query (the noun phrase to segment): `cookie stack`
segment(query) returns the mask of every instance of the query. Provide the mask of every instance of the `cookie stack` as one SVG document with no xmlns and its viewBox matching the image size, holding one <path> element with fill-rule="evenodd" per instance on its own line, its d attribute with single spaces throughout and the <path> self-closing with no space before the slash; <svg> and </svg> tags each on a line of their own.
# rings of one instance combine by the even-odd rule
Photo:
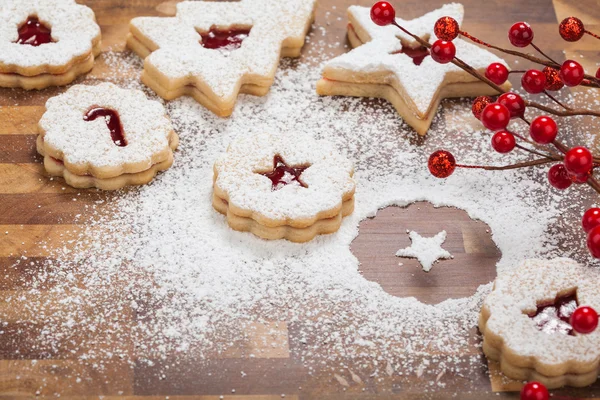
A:
<svg viewBox="0 0 600 400">
<path fill-rule="evenodd" d="M 286 136 L 265 133 L 244 136 L 236 139 L 214 166 L 213 207 L 226 216 L 230 227 L 239 231 L 249 231 L 264 239 L 287 239 L 294 242 L 306 242 L 321 234 L 333 233 L 339 229 L 343 217 L 353 213 L 355 186 L 352 163 L 336 151 L 330 143 L 292 135 Z"/>
<path fill-rule="evenodd" d="M 242 0 L 238 2 L 188 1 L 177 4 L 177 16 L 173 18 L 147 17 L 135 18 L 130 22 L 130 31 L 127 41 L 128 47 L 145 59 L 142 81 L 164 99 L 170 100 L 183 95 L 188 95 L 219 116 L 228 116 L 232 113 L 239 92 L 261 96 L 266 95 L 274 81 L 274 77 L 281 57 L 298 57 L 314 15 L 316 0 Z"/>
<path fill-rule="evenodd" d="M 20 87 L 26 89 L 41 89 L 52 86 L 69 84 L 79 76 L 88 72 L 93 68 L 95 58 L 100 52 L 100 28 L 96 22 L 94 12 L 89 8 L 78 4 L 73 0 L 36 0 L 32 1 L 4 0 L 0 12 L 0 87 Z"/>
<path fill-rule="evenodd" d="M 497 94 L 495 90 L 452 63 L 441 64 L 430 58 L 428 49 L 411 37 L 393 26 L 378 26 L 371 20 L 369 7 L 351 6 L 348 10 L 348 39 L 354 49 L 326 63 L 322 72 L 322 78 L 317 84 L 317 93 L 321 95 L 335 95 L 383 98 L 391 102 L 404 121 L 422 135 L 426 134 L 437 112 L 441 99 L 452 97 L 472 97 Z M 399 24 L 425 41 L 432 43 L 437 39 L 433 30 L 436 20 L 444 16 L 450 16 L 460 23 L 463 19 L 464 11 L 462 4 L 452 3 L 412 20 L 396 19 Z M 459 56 L 482 74 L 490 63 L 506 63 L 488 50 L 461 39 L 453 40 Z M 508 82 L 502 86 L 506 89 L 511 86 Z"/>
<path fill-rule="evenodd" d="M 39 134 L 37 142 L 37 150 L 44 158 L 44 166 L 50 175 L 63 177 L 69 185 L 78 188 L 94 187 L 107 190 L 118 189 L 128 185 L 139 185 L 147 183 L 160 171 L 168 169 L 173 164 L 173 152 L 178 144 L 178 137 L 175 133 L 163 106 L 158 102 L 148 100 L 142 91 L 122 89 L 110 83 L 104 83 L 96 86 L 77 85 L 60 95 L 49 99 L 46 104 L 46 111 L 39 123 Z"/>
<path fill-rule="evenodd" d="M 578 334 L 570 324 L 570 317 L 577 307 L 587 305 L 600 310 L 600 296 L 598 292 L 600 285 L 600 272 L 566 258 L 558 258 L 553 260 L 527 260 L 517 267 L 500 275 L 495 282 L 493 291 L 485 300 L 479 319 L 479 328 L 483 336 L 483 351 L 489 359 L 500 362 L 501 371 L 508 377 L 522 381 L 539 381 L 549 388 L 557 388 L 565 385 L 581 387 L 589 385 L 596 381 L 600 364 L 600 329 L 588 334 Z"/>
</svg>

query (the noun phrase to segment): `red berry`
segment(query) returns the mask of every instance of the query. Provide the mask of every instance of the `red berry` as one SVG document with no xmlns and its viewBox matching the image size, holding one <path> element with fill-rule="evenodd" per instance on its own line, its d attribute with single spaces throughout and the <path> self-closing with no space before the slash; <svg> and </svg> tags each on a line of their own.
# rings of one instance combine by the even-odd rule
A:
<svg viewBox="0 0 600 400">
<path fill-rule="evenodd" d="M 574 175 L 584 175 L 589 173 L 592 167 L 593 163 L 593 158 L 591 152 L 587 148 L 583 147 L 574 147 L 568 151 L 565 155 L 564 164 L 568 172 Z"/>
<path fill-rule="evenodd" d="M 578 174 L 580 175 L 573 174 L 569 174 L 569 176 L 573 183 L 579 184 L 583 184 L 587 182 L 589 178 L 590 174 L 588 173 L 584 174 Z"/>
<path fill-rule="evenodd" d="M 571 60 L 566 60 L 562 65 L 559 74 L 560 78 L 564 84 L 571 87 L 579 85 L 583 81 L 585 73 L 583 68 L 578 62 Z"/>
<path fill-rule="evenodd" d="M 492 137 L 492 146 L 497 152 L 502 153 L 508 153 L 514 149 L 516 145 L 516 141 L 514 135 L 507 131 L 500 131 L 495 133 Z"/>
<path fill-rule="evenodd" d="M 522 400 L 549 400 L 549 393 L 546 387 L 542 384 L 538 382 L 529 382 L 525 384 L 521 391 L 520 398 Z"/>
<path fill-rule="evenodd" d="M 479 120 L 481 119 L 481 115 L 483 111 L 487 105 L 493 103 L 493 99 L 491 97 L 487 96 L 478 96 L 474 101 L 472 107 L 472 112 L 475 117 Z"/>
<path fill-rule="evenodd" d="M 385 1 L 379 1 L 373 5 L 370 12 L 371 20 L 376 24 L 380 26 L 385 26 L 390 24 L 394 22 L 395 18 L 395 10 L 391 4 Z"/>
<path fill-rule="evenodd" d="M 448 16 L 444 16 L 437 20 L 434 26 L 434 32 L 437 38 L 443 40 L 447 41 L 451 41 L 455 39 L 459 35 L 460 31 L 459 25 L 457 21 L 453 18 Z"/>
<path fill-rule="evenodd" d="M 584 26 L 581 20 L 573 16 L 565 18 L 560 24 L 559 27 L 559 32 L 561 36 L 565 41 L 574 42 L 580 40 L 583 36 L 585 32 Z"/>
<path fill-rule="evenodd" d="M 509 40 L 513 46 L 518 47 L 526 47 L 532 42 L 534 35 L 533 31 L 528 23 L 524 22 L 518 22 L 513 24 L 509 30 L 508 36 Z"/>
<path fill-rule="evenodd" d="M 597 328 L 598 324 L 598 315 L 596 311 L 592 308 L 587 306 L 581 306 L 576 309 L 571 316 L 570 321 L 571 325 L 576 332 L 582 334 L 588 334 L 592 332 Z"/>
<path fill-rule="evenodd" d="M 491 63 L 487 68 L 485 74 L 486 77 L 493 82 L 498 85 L 505 83 L 508 78 L 509 73 L 507 67 L 500 63 Z"/>
<path fill-rule="evenodd" d="M 534 119 L 531 124 L 530 129 L 530 135 L 533 140 L 537 143 L 542 144 L 548 144 L 554 141 L 557 135 L 557 125 L 555 121 L 551 118 L 547 116 L 541 116 Z"/>
<path fill-rule="evenodd" d="M 437 62 L 441 64 L 445 64 L 451 62 L 454 58 L 456 53 L 456 49 L 453 43 L 448 41 L 440 40 L 436 40 L 433 44 L 430 50 L 430 54 L 433 59 Z"/>
<path fill-rule="evenodd" d="M 546 66 L 542 71 L 546 79 L 545 90 L 555 91 L 560 90 L 564 85 L 560 78 L 557 70 L 553 68 Z"/>
<path fill-rule="evenodd" d="M 546 79 L 544 74 L 540 70 L 531 69 L 524 73 L 522 77 L 521 82 L 522 86 L 528 93 L 535 94 L 543 92 L 546 83 Z"/>
<path fill-rule="evenodd" d="M 598 70 L 596 72 L 595 77 L 598 79 L 600 79 L 600 68 L 598 68 Z"/>
<path fill-rule="evenodd" d="M 450 152 L 443 150 L 438 150 L 430 155 L 428 162 L 428 167 L 431 174 L 438 178 L 446 178 L 451 175 L 454 171 L 456 167 L 456 162 L 454 156 Z"/>
<path fill-rule="evenodd" d="M 505 106 L 510 112 L 511 118 L 515 118 L 523 116 L 525 111 L 525 104 L 522 97 L 515 93 L 510 92 L 502 94 L 498 99 L 497 102 Z"/>
<path fill-rule="evenodd" d="M 600 208 L 595 208 L 595 207 L 587 210 L 584 214 L 582 218 L 582 226 L 585 232 L 588 233 L 596 226 L 600 225 Z"/>
<path fill-rule="evenodd" d="M 510 113 L 507 107 L 501 104 L 493 103 L 486 106 L 483 111 L 481 117 L 481 121 L 485 127 L 493 131 L 501 130 L 506 128 L 510 120 Z"/>
<path fill-rule="evenodd" d="M 596 258 L 600 258 L 600 226 L 595 226 L 588 234 L 587 241 L 587 245 L 588 249 L 592 256 Z"/>
<path fill-rule="evenodd" d="M 548 179 L 551 185 L 556 188 L 560 190 L 564 190 L 571 186 L 572 182 L 566 169 L 563 164 L 556 164 L 549 169 L 548 174 Z"/>
</svg>

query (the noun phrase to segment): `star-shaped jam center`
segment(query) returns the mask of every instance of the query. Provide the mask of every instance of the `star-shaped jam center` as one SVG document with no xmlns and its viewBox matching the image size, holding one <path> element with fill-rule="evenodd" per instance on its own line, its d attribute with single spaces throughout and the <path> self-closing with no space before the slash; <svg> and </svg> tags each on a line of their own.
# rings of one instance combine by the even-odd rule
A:
<svg viewBox="0 0 600 400">
<path fill-rule="evenodd" d="M 568 335 L 574 335 L 573 329 L 570 323 L 570 317 L 578 306 L 577 298 L 575 293 L 557 297 L 553 303 L 538 305 L 536 312 L 529 315 L 538 330 L 550 334 L 558 333 Z"/>
<path fill-rule="evenodd" d="M 242 43 L 248 36 L 250 32 L 250 29 L 237 29 L 221 30 L 213 28 L 209 31 L 204 33 L 200 32 L 200 35 L 202 39 L 200 43 L 204 48 L 211 49 L 216 49 L 224 51 L 232 51 L 241 47 Z"/>
<path fill-rule="evenodd" d="M 111 135 L 111 139 L 113 140 L 114 144 L 120 147 L 124 147 L 128 144 L 124 134 L 123 129 L 119 115 L 117 111 L 110 109 L 99 107 L 92 107 L 83 117 L 84 121 L 93 121 L 98 118 L 103 117 Z"/>
<path fill-rule="evenodd" d="M 53 42 L 50 28 L 45 25 L 35 16 L 31 16 L 18 28 L 18 39 L 16 43 L 26 45 L 37 46 L 48 43 Z"/>
<path fill-rule="evenodd" d="M 282 157 L 279 154 L 274 156 L 273 170 L 269 172 L 261 173 L 260 174 L 270 179 L 272 183 L 272 191 L 277 191 L 288 185 L 293 184 L 306 188 L 308 187 L 301 179 L 301 174 L 310 166 L 306 165 L 296 166 L 291 166 L 286 163 Z"/>
<path fill-rule="evenodd" d="M 392 54 L 402 54 L 411 58 L 412 58 L 414 64 L 418 66 L 422 63 L 425 58 L 430 55 L 429 51 L 426 47 L 422 46 L 412 48 L 408 46 L 402 45 L 402 48 L 398 51 Z"/>
</svg>

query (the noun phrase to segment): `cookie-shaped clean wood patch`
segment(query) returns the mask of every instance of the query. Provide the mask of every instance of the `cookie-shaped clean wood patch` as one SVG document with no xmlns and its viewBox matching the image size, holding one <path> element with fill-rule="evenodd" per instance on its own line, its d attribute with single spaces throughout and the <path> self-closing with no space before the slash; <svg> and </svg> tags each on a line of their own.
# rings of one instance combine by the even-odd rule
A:
<svg viewBox="0 0 600 400">
<path fill-rule="evenodd" d="M 351 243 L 351 250 L 357 257 L 360 263 L 360 271 L 366 279 L 379 283 L 386 292 L 399 297 L 415 297 L 423 303 L 436 304 L 448 299 L 468 297 L 475 293 L 479 285 L 489 283 L 496 278 L 496 264 L 501 254 L 492 239 L 490 229 L 485 223 L 471 219 L 465 211 L 447 207 L 436 208 L 429 202 L 418 202 L 405 207 L 388 207 L 379 211 L 375 217 L 363 220 L 360 224 L 358 237 Z M 446 239 L 441 246 L 451 254 L 454 258 L 437 260 L 429 272 L 424 272 L 418 259 L 396 257 L 397 251 L 411 246 L 411 241 L 407 230 L 416 232 L 425 237 L 432 237 L 446 230 Z"/>
</svg>

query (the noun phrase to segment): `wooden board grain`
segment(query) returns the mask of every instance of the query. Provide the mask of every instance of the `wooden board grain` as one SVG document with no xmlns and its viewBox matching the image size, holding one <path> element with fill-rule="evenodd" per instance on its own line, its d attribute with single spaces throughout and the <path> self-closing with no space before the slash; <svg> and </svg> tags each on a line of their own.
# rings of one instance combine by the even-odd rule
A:
<svg viewBox="0 0 600 400">
<path fill-rule="evenodd" d="M 0 337 L 0 394 L 6 396 L 60 395 L 64 398 L 94 398 L 150 400 L 160 398 L 214 400 L 222 398 L 249 400 L 297 399 L 419 399 L 429 382 L 415 375 L 375 377 L 359 375 L 361 360 L 347 360 L 347 369 L 336 373 L 306 370 L 296 357 L 297 327 L 274 321 L 262 326 L 251 326 L 237 346 L 227 353 L 199 366 L 189 359 L 157 361 L 154 365 L 109 361 L 99 368 L 69 355 L 67 342 L 48 349 L 38 340 L 44 326 L 38 315 L 27 315 L 27 309 L 13 309 L 4 300 L 20 293 L 34 279 L 45 289 L 32 302 L 51 296 L 53 282 L 46 261 L 51 249 L 65 246 L 81 226 L 90 207 L 114 195 L 93 191 L 79 191 L 68 187 L 60 179 L 48 179 L 35 151 L 36 126 L 48 98 L 62 92 L 66 88 L 50 88 L 42 91 L 0 90 L 0 309 L 5 316 Z M 449 208 L 433 209 L 429 203 L 419 203 L 403 209 L 393 207 L 379 212 L 376 217 L 362 222 L 359 236 L 351 246 L 360 263 L 364 278 L 378 283 L 392 295 L 413 295 L 428 303 L 437 303 L 447 298 L 469 296 L 480 285 L 495 279 L 495 261 L 500 255 L 485 224 L 470 220 L 463 211 Z M 600 60 L 597 42 L 590 40 L 569 44 L 557 39 L 556 22 L 571 14 L 579 15 L 590 29 L 600 31 L 600 13 L 597 1 L 541 0 L 516 0 L 494 1 L 462 0 L 466 10 L 464 29 L 503 46 L 507 45 L 505 27 L 518 20 L 526 20 L 534 26 L 537 44 L 555 58 L 576 57 L 584 54 L 586 68 L 593 68 Z M 125 52 L 125 37 L 130 19 L 137 16 L 173 14 L 175 2 L 158 0 L 77 0 L 94 8 L 103 36 L 103 50 Z M 483 362 L 481 369 L 464 374 L 452 373 L 436 378 L 446 385 L 442 392 L 426 394 L 429 399 L 484 399 L 513 398 L 522 384 L 501 377 L 495 364 L 487 368 Z M 435 264 L 430 274 L 420 273 L 418 262 L 390 256 L 397 250 L 408 245 L 407 228 L 428 236 L 436 234 L 440 224 L 449 232 L 445 246 L 456 258 Z M 314 38 L 304 49 L 305 54 L 321 39 L 337 54 L 345 53 L 346 8 L 351 4 L 371 5 L 371 0 L 320 0 L 315 26 L 327 26 L 326 30 L 313 29 Z M 399 0 L 395 2 L 404 19 L 416 17 L 443 4 L 443 0 Z M 93 71 L 77 82 L 93 82 L 128 72 L 115 72 L 106 56 L 100 56 Z M 561 390 L 562 395 L 591 398 L 600 394 L 600 383 L 589 388 Z M 481 354 L 466 354 L 454 360 L 458 366 Z M 437 219 L 436 230 L 431 230 L 426 215 Z M 173 366 L 164 378 L 157 379 L 166 365 Z M 476 342 L 480 340 L 474 328 L 470 339 Z M 452 279 L 442 279 L 443 271 L 451 272 Z M 453 102 L 445 102 L 444 107 L 451 107 Z"/>
</svg>

